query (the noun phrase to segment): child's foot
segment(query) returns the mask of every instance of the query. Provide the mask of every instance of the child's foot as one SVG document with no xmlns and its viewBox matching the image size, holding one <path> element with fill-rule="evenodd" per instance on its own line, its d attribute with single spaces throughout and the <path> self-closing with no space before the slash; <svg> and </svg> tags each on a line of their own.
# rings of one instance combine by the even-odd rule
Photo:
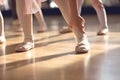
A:
<svg viewBox="0 0 120 80">
<path fill-rule="evenodd" d="M 23 30 L 21 26 L 19 25 L 14 26 L 15 28 L 14 27 L 15 32 L 22 32 Z"/>
<path fill-rule="evenodd" d="M 12 26 L 13 26 L 15 31 L 18 32 L 22 32 L 23 30 L 19 22 L 19 20 L 15 20 L 12 22 Z"/>
<path fill-rule="evenodd" d="M 73 31 L 68 27 L 64 26 L 66 27 L 62 27 L 59 32 L 62 33 L 68 33 Z"/>
<path fill-rule="evenodd" d="M 97 35 L 105 35 L 109 33 L 109 32 L 108 28 L 102 28 L 104 29 L 100 29 L 97 33 Z"/>
<path fill-rule="evenodd" d="M 37 31 L 37 33 L 40 33 L 48 31 L 47 30 L 46 26 L 45 28 L 39 28 Z"/>
<path fill-rule="evenodd" d="M 24 52 L 32 49 L 33 47 L 34 49 L 34 42 L 32 41 L 27 41 L 22 43 L 16 47 L 16 52 Z"/>
<path fill-rule="evenodd" d="M 4 43 L 6 41 L 5 37 L 1 35 L 0 38 L 0 43 Z"/>
<path fill-rule="evenodd" d="M 90 49 L 90 45 L 87 39 L 86 35 L 84 36 L 83 37 L 79 43 L 77 45 L 75 49 L 76 53 L 87 53 Z"/>
</svg>

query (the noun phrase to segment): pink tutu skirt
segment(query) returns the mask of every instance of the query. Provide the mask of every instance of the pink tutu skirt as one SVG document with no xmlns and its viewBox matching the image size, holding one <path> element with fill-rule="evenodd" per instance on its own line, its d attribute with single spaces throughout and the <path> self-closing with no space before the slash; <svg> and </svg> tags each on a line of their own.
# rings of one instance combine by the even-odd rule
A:
<svg viewBox="0 0 120 80">
<path fill-rule="evenodd" d="M 24 0 L 25 2 L 24 1 L 25 5 L 25 14 L 33 14 L 37 12 L 40 8 L 38 5 L 41 5 L 41 2 L 47 1 L 45 0 Z"/>
</svg>

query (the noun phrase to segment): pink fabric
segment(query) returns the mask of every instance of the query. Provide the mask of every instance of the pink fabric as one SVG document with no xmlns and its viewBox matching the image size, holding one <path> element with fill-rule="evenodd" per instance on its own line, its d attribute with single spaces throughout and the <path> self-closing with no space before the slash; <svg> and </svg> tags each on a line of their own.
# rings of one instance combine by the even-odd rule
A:
<svg viewBox="0 0 120 80">
<path fill-rule="evenodd" d="M 25 13 L 28 14 L 32 14 L 37 12 L 38 10 L 38 6 L 37 8 L 36 3 L 37 5 L 41 5 L 41 1 L 42 2 L 47 0 L 24 0 L 25 2 L 24 1 L 25 5 Z"/>
</svg>

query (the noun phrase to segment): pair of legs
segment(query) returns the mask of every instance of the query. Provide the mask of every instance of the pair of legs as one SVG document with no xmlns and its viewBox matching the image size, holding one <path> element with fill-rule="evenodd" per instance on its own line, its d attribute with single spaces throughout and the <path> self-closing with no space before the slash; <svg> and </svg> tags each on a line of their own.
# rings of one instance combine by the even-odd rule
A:
<svg viewBox="0 0 120 80">
<path fill-rule="evenodd" d="M 72 27 L 70 27 L 72 31 L 74 34 L 75 39 L 77 44 L 75 48 L 75 51 L 78 53 L 84 53 L 89 51 L 90 47 L 89 43 L 87 39 L 87 37 L 84 30 L 84 24 L 85 22 L 83 18 L 79 15 L 78 14 L 77 8 L 74 7 L 72 9 L 71 6 L 69 2 L 70 1 L 72 1 L 70 0 L 54 0 L 54 1 L 58 6 L 65 20 L 69 26 L 70 26 Z M 72 24 L 69 22 L 74 22 L 75 24 L 70 25 Z M 72 0 L 74 2 L 76 1 L 77 4 L 77 0 Z M 71 17 L 73 17 L 72 21 L 71 21 Z M 75 6 L 77 7 L 77 5 Z"/>
<path fill-rule="evenodd" d="M 24 34 L 24 40 L 22 44 L 17 47 L 16 51 L 26 51 L 31 49 L 34 48 L 34 44 L 33 33 L 32 26 L 33 28 L 32 18 L 32 14 L 25 14 L 23 13 L 24 9 L 24 0 L 15 0 L 17 1 L 17 5 L 18 15 L 23 28 Z M 81 16 L 75 16 L 73 15 L 76 19 L 73 18 L 73 22 L 77 24 L 72 24 L 72 27 L 71 28 L 73 32 L 77 43 L 76 48 L 75 47 L 76 52 L 88 52 L 90 48 L 86 35 L 84 31 L 84 20 Z M 70 19 L 71 10 L 70 5 L 68 5 L 69 0 L 54 0 L 55 2 L 59 7 L 60 11 L 61 11 L 66 22 L 69 24 L 71 20 Z M 78 11 L 77 14 L 75 11 L 75 15 L 76 14 L 78 15 Z M 69 10 L 70 8 L 70 12 Z M 79 25 L 78 23 L 79 21 Z"/>
<path fill-rule="evenodd" d="M 43 15 L 41 7 L 42 7 L 41 4 L 43 3 L 38 1 L 40 0 L 36 0 L 36 3 L 34 0 L 34 7 L 37 7 L 37 12 L 34 14 L 37 19 L 38 23 L 39 23 L 39 27 L 37 32 L 40 33 L 38 32 L 43 32 L 47 30 L 47 28 Z"/>
<path fill-rule="evenodd" d="M 47 28 L 43 15 L 41 8 L 41 6 L 40 6 L 39 10 L 36 14 L 35 12 L 35 17 L 36 17 L 39 24 L 39 27 L 37 31 L 38 33 L 43 32 L 47 30 Z"/>
<path fill-rule="evenodd" d="M 0 43 L 4 43 L 5 42 L 5 38 L 4 29 L 4 21 L 1 11 L 0 12 Z"/>
<path fill-rule="evenodd" d="M 22 27 L 20 25 L 18 17 L 16 11 L 16 0 L 8 0 L 8 2 L 10 9 L 12 13 L 12 17 L 13 21 L 12 22 L 12 26 L 13 26 L 15 31 L 20 32 L 22 31 Z"/>
<path fill-rule="evenodd" d="M 12 23 L 15 28 L 16 31 L 22 31 L 19 20 L 17 15 L 16 8 L 16 0 L 9 0 L 9 5 L 12 12 L 13 23 Z M 43 32 L 47 30 L 46 23 L 45 23 L 41 9 L 41 6 L 36 5 L 39 7 L 40 7 L 38 12 L 36 14 L 35 12 L 35 17 L 36 17 L 39 24 L 39 27 L 37 32 Z"/>
<path fill-rule="evenodd" d="M 96 10 L 99 21 L 100 25 L 100 28 L 98 32 L 96 33 L 99 35 L 104 35 L 108 33 L 108 28 L 107 19 L 106 12 L 101 0 L 91 0 L 92 5 L 95 10 Z M 85 0 L 77 0 L 78 12 L 80 16 L 81 13 L 81 8 L 84 1 Z M 70 28 L 68 27 L 64 27 L 59 31 L 62 33 L 71 32 Z"/>
</svg>

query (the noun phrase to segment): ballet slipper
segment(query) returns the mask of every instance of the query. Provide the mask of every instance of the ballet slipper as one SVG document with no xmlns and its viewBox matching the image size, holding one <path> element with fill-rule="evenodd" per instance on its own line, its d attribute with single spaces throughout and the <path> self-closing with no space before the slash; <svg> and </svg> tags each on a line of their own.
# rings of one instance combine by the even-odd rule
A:
<svg viewBox="0 0 120 80">
<path fill-rule="evenodd" d="M 76 40 L 77 44 L 75 48 L 75 51 L 77 54 L 82 53 L 87 53 L 90 49 L 90 45 L 87 39 L 87 37 L 84 31 L 80 31 L 79 27 L 72 27 L 72 30 L 74 34 L 74 36 Z"/>
<path fill-rule="evenodd" d="M 46 29 L 39 29 L 38 31 L 37 29 L 37 33 L 47 32 L 46 31 L 48 30 Z"/>
<path fill-rule="evenodd" d="M 20 24 L 19 20 L 14 20 L 12 23 L 13 28 L 14 27 L 15 32 L 22 32 L 23 30 Z"/>
<path fill-rule="evenodd" d="M 73 31 L 68 27 L 65 26 L 61 28 L 59 32 L 62 33 L 68 33 Z"/>
<path fill-rule="evenodd" d="M 16 52 L 24 52 L 32 49 L 33 47 L 34 49 L 34 42 L 32 41 L 26 41 L 22 43 L 16 47 Z"/>
<path fill-rule="evenodd" d="M 46 26 L 45 28 L 39 28 L 37 31 L 37 33 L 40 33 L 48 31 L 47 30 Z"/>
<path fill-rule="evenodd" d="M 108 28 L 104 28 L 100 29 L 97 33 L 97 35 L 105 35 L 109 33 L 109 32 Z"/>
<path fill-rule="evenodd" d="M 76 53 L 87 53 L 90 49 L 90 45 L 85 34 L 84 33 L 81 39 L 75 48 Z"/>
<path fill-rule="evenodd" d="M 0 37 L 0 43 L 4 43 L 6 40 L 4 36 L 2 34 Z"/>
<path fill-rule="evenodd" d="M 19 25 L 14 25 L 14 28 L 15 32 L 23 32 L 23 30 L 21 26 Z"/>
</svg>

